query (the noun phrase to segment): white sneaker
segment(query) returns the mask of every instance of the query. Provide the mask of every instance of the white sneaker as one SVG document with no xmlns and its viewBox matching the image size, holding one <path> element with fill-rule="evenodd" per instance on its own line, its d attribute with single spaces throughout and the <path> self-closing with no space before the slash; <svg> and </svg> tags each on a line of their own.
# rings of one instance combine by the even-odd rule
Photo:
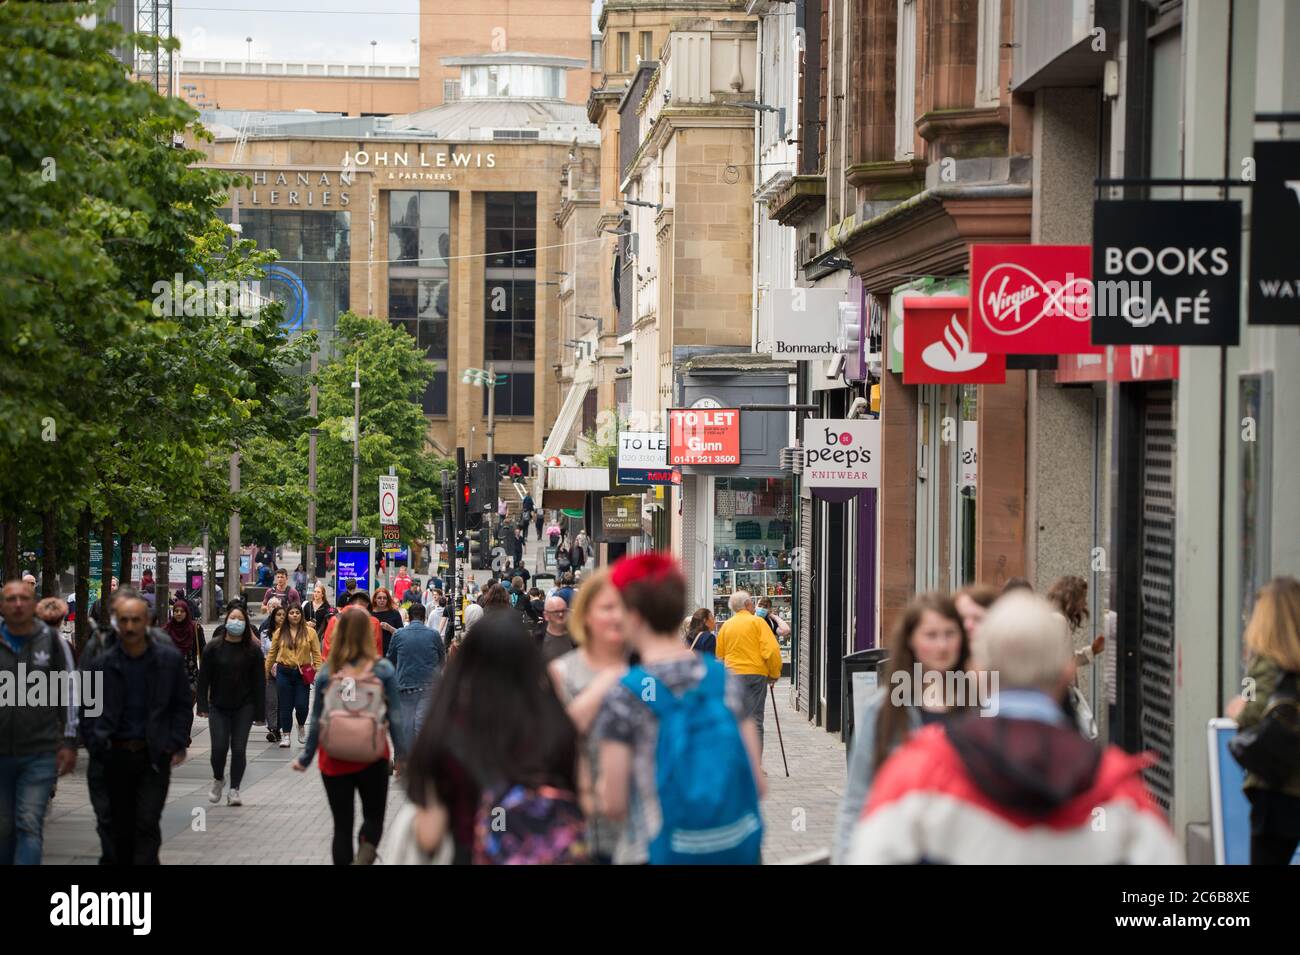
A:
<svg viewBox="0 0 1300 955">
<path fill-rule="evenodd" d="M 299 726 L 298 731 L 298 742 L 301 744 L 305 744 L 306 739 L 306 735 L 305 726 Z"/>
<path fill-rule="evenodd" d="M 209 802 L 214 804 L 220 801 L 224 785 L 224 778 L 220 779 L 214 779 L 210 787 Z"/>
<path fill-rule="evenodd" d="M 279 748 L 289 748 L 291 745 L 291 738 L 288 732 L 283 734 L 279 743 Z"/>
<path fill-rule="evenodd" d="M 227 796 L 227 806 L 241 806 L 242 802 L 238 789 L 231 788 Z"/>
</svg>

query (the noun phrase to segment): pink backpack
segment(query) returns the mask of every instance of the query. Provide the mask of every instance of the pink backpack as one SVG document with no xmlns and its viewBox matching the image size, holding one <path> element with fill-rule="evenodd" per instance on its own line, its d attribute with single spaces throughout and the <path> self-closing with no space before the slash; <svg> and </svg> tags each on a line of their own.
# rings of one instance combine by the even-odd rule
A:
<svg viewBox="0 0 1300 955">
<path fill-rule="evenodd" d="M 387 703 L 382 681 L 374 674 L 373 666 L 367 665 L 364 670 L 350 673 L 345 671 L 332 674 L 324 694 L 319 743 L 322 749 L 332 758 L 347 761 L 369 763 L 383 758 L 387 747 Z"/>
</svg>

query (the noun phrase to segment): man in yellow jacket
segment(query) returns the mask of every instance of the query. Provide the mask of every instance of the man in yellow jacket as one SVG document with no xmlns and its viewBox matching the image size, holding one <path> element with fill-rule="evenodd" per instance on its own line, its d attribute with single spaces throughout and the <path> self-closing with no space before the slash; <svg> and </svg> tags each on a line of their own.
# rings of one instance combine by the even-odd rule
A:
<svg viewBox="0 0 1300 955">
<path fill-rule="evenodd" d="M 780 649 L 771 627 L 765 620 L 755 615 L 755 600 L 747 591 L 737 590 L 730 597 L 728 603 L 733 615 L 719 629 L 716 644 L 716 657 L 737 676 L 744 688 L 745 716 L 753 719 L 758 729 L 761 754 L 762 748 L 765 704 L 769 683 L 773 683 L 781 676 L 782 664 Z"/>
</svg>

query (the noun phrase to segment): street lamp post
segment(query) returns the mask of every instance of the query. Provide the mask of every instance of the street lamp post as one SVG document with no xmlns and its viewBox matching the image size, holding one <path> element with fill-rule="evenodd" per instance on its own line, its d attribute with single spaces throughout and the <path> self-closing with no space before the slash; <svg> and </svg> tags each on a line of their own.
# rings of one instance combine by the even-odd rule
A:
<svg viewBox="0 0 1300 955">
<path fill-rule="evenodd" d="M 359 484 L 359 414 L 360 404 L 359 358 L 358 356 L 352 386 L 354 393 L 354 442 L 352 488 L 352 516 L 351 527 L 353 536 L 358 535 L 358 506 Z"/>
<path fill-rule="evenodd" d="M 247 45 L 247 53 L 246 60 L 251 62 L 252 54 L 252 47 L 253 39 L 250 35 L 245 41 Z"/>
</svg>

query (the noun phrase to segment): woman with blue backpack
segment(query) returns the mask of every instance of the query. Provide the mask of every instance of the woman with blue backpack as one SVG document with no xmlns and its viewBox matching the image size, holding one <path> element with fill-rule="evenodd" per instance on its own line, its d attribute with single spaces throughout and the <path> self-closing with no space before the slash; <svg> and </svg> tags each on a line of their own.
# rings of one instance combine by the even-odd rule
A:
<svg viewBox="0 0 1300 955">
<path fill-rule="evenodd" d="M 743 690 L 738 680 L 716 659 L 700 655 L 684 645 L 678 631 L 685 612 L 686 582 L 677 561 L 666 554 L 648 553 L 620 559 L 610 570 L 611 581 L 623 600 L 623 631 L 639 661 L 607 694 L 590 733 L 599 743 L 598 809 L 608 817 L 625 823 L 613 860 L 617 864 L 759 864 L 762 835 L 759 801 L 765 792 L 757 730 L 752 720 L 744 718 Z"/>
</svg>

